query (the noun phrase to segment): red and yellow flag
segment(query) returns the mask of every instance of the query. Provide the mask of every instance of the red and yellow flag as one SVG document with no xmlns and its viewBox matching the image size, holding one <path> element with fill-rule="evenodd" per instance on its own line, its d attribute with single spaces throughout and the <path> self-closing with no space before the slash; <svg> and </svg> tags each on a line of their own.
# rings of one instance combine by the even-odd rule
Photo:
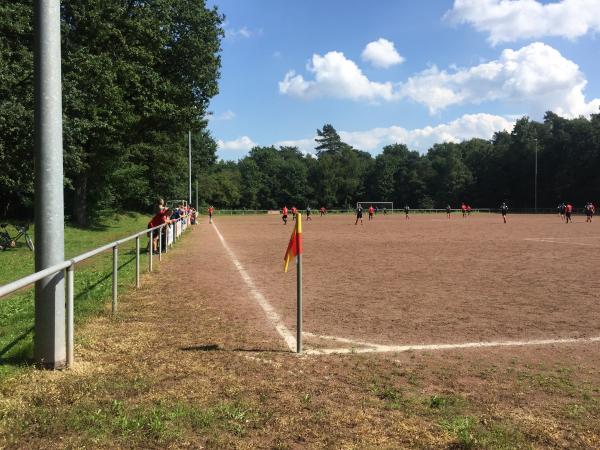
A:
<svg viewBox="0 0 600 450">
<path fill-rule="evenodd" d="M 298 213 L 296 216 L 296 221 L 284 258 L 284 272 L 287 272 L 289 262 L 292 258 L 302 254 L 302 233 L 301 218 L 301 214 Z"/>
</svg>

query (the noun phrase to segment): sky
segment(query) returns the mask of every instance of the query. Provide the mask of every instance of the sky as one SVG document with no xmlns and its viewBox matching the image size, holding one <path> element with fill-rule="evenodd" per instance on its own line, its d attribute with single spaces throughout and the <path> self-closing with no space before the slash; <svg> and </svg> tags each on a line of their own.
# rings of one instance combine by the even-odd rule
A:
<svg viewBox="0 0 600 450">
<path fill-rule="evenodd" d="M 345 142 L 376 155 L 387 145 L 400 142 L 423 154 L 435 142 L 451 141 L 456 142 L 474 137 L 490 139 L 495 131 L 510 130 L 516 119 L 523 116 L 542 121 L 545 111 L 551 110 L 565 117 L 587 116 L 600 110 L 600 0 L 431 0 L 425 1 L 367 0 L 208 0 L 208 6 L 216 6 L 225 17 L 220 92 L 211 102 L 209 127 L 218 144 L 218 157 L 224 160 L 237 160 L 244 157 L 253 146 L 296 145 L 305 153 L 314 153 L 314 137 L 324 124 L 332 124 Z"/>
</svg>

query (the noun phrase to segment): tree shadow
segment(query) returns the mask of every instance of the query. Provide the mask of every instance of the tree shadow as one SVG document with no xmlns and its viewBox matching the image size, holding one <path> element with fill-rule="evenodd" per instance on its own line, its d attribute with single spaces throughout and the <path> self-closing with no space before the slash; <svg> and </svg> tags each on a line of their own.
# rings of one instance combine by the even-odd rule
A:
<svg viewBox="0 0 600 450">
<path fill-rule="evenodd" d="M 32 326 L 24 332 L 0 349 L 0 365 L 4 365 L 25 366 L 33 364 L 32 359 L 26 354 L 26 350 L 24 349 L 18 354 L 5 358 L 4 355 L 5 355 L 31 334 L 33 333 L 34 327 Z"/>
</svg>

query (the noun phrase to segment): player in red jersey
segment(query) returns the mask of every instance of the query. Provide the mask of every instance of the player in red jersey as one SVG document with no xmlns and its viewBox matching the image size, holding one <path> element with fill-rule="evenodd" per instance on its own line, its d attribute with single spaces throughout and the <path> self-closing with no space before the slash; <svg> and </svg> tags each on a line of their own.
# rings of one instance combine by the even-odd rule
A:
<svg viewBox="0 0 600 450">
<path fill-rule="evenodd" d="M 321 216 L 325 215 L 326 211 L 325 207 L 322 206 L 320 209 L 320 216 L 323 217 Z"/>
<path fill-rule="evenodd" d="M 573 207 L 571 203 L 569 202 L 568 202 L 565 208 L 565 213 L 566 223 L 572 222 L 572 218 L 571 218 L 573 210 Z"/>
<path fill-rule="evenodd" d="M 371 221 L 373 218 L 375 210 L 372 205 L 371 205 L 368 210 L 369 218 L 368 220 Z"/>
<path fill-rule="evenodd" d="M 297 210 L 297 209 L 294 205 L 291 209 L 292 216 L 294 221 L 296 220 Z"/>
<path fill-rule="evenodd" d="M 467 216 L 471 216 L 470 215 L 472 209 L 470 205 L 467 205 Z"/>
<path fill-rule="evenodd" d="M 214 211 L 214 207 L 213 206 L 209 206 L 208 211 L 209 219 L 209 223 L 212 224 L 212 219 Z"/>
<path fill-rule="evenodd" d="M 283 224 L 286 225 L 287 223 L 288 214 L 288 210 L 287 206 L 284 206 L 282 210 L 282 216 Z"/>
<path fill-rule="evenodd" d="M 461 205 L 462 217 L 464 218 L 466 217 L 467 207 L 465 203 L 463 202 Z"/>
</svg>

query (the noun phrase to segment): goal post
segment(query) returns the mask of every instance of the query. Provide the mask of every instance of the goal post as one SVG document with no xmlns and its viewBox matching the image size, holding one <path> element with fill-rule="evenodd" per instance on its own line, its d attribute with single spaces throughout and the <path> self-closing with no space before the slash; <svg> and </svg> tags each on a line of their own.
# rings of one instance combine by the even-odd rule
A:
<svg viewBox="0 0 600 450">
<path fill-rule="evenodd" d="M 371 201 L 358 201 L 356 205 L 357 210 L 360 205 L 365 211 L 371 206 L 377 210 L 382 212 L 384 211 L 392 213 L 394 210 L 393 202 Z"/>
</svg>

